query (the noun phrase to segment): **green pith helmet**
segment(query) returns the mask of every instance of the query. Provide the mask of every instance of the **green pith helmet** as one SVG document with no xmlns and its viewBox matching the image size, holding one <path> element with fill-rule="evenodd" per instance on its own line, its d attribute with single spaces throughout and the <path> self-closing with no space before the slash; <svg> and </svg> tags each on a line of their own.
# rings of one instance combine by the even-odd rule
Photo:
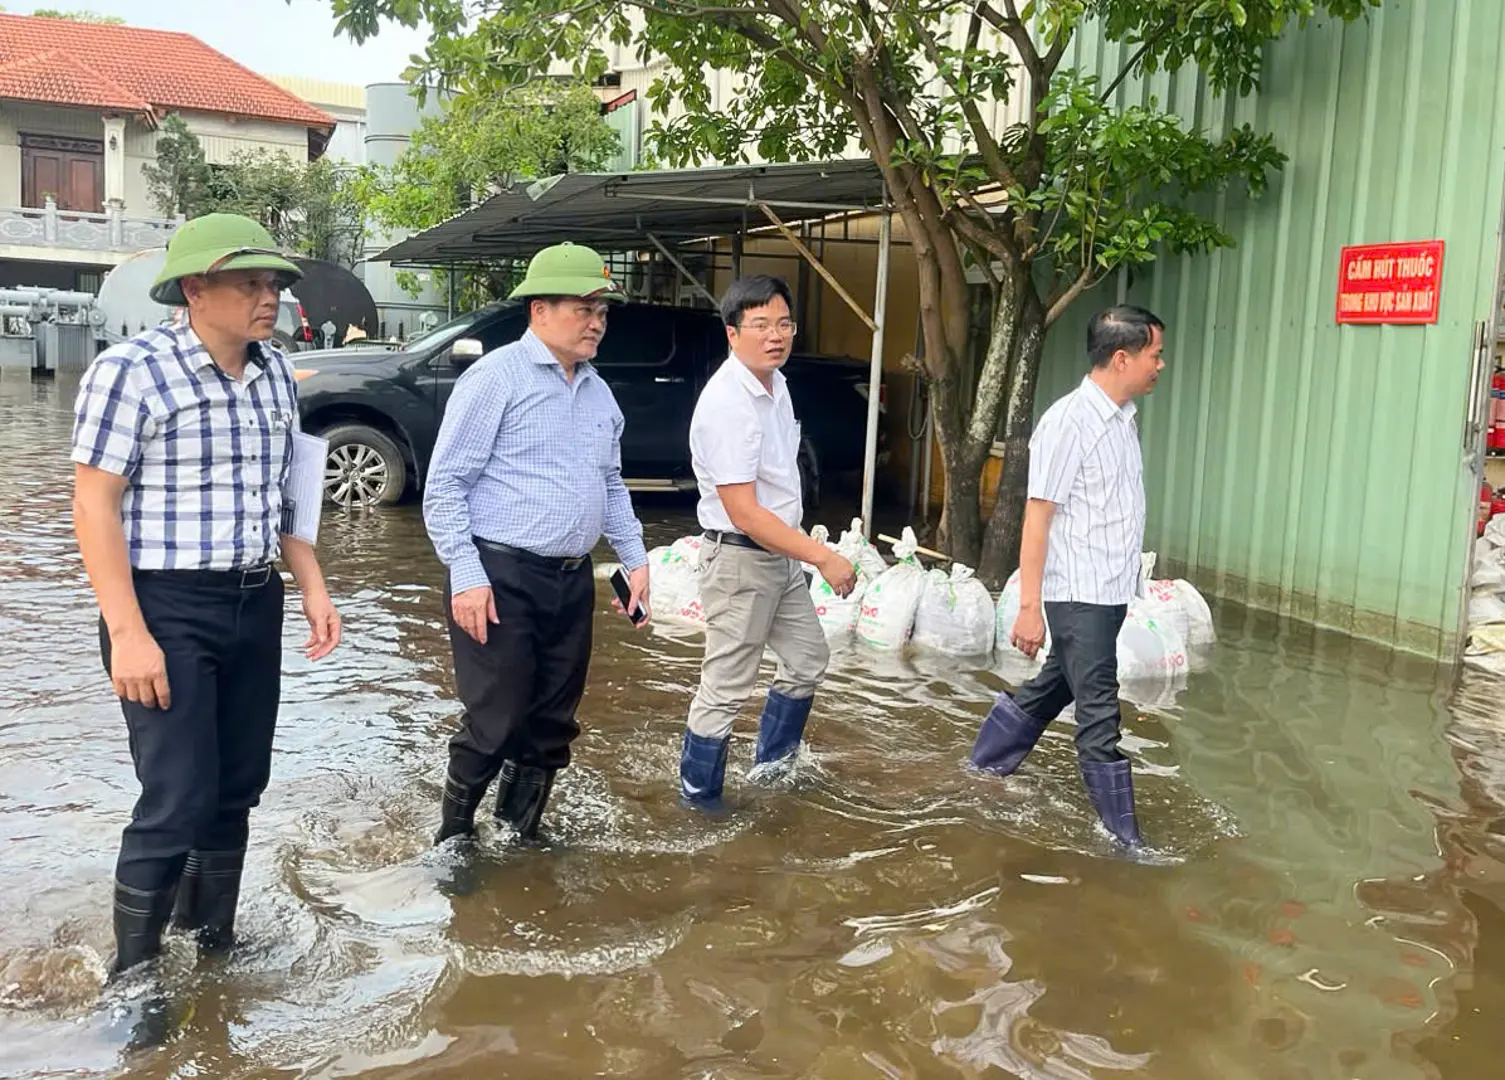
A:
<svg viewBox="0 0 1505 1080">
<path fill-rule="evenodd" d="M 193 219 L 179 228 L 168 243 L 166 260 L 148 295 L 154 302 L 172 306 L 182 306 L 187 303 L 180 284 L 182 277 L 230 270 L 276 270 L 290 281 L 303 277 L 301 269 L 277 250 L 271 236 L 264 227 L 252 219 L 237 214 L 213 213 Z"/>
<path fill-rule="evenodd" d="M 511 299 L 559 296 L 601 299 L 620 302 L 626 297 L 611 277 L 602 257 L 590 248 L 566 242 L 539 251 L 530 261 L 524 280 L 511 293 Z"/>
</svg>

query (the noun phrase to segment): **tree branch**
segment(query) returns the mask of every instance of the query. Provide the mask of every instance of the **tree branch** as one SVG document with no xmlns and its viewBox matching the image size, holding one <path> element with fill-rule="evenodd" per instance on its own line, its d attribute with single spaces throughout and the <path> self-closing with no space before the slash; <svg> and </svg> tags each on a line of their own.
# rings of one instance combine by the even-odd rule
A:
<svg viewBox="0 0 1505 1080">
<path fill-rule="evenodd" d="M 1140 62 L 1155 42 L 1176 27 L 1175 19 L 1171 18 L 1154 31 L 1148 34 L 1137 50 L 1123 66 L 1101 95 L 1099 100 L 1106 103 L 1114 92 Z"/>
<path fill-rule="evenodd" d="M 999 234 L 983 226 L 973 219 L 960 205 L 952 207 L 945 212 L 944 221 L 968 239 L 971 243 L 1001 260 L 1008 261 L 1008 252 L 1003 239 Z"/>
<path fill-rule="evenodd" d="M 950 86 L 966 118 L 981 155 L 993 175 L 1008 186 L 1013 186 L 1017 181 L 1013 171 L 1004 159 L 1001 149 L 985 122 L 973 96 L 946 75 L 946 66 L 941 56 L 938 42 L 928 28 L 916 21 L 915 28 L 921 38 L 925 50 L 940 77 Z"/>
<path fill-rule="evenodd" d="M 1048 328 L 1068 309 L 1071 304 L 1100 279 L 1094 278 L 1090 264 L 1081 273 L 1067 288 L 1052 298 L 1045 316 L 1044 324 Z"/>
</svg>

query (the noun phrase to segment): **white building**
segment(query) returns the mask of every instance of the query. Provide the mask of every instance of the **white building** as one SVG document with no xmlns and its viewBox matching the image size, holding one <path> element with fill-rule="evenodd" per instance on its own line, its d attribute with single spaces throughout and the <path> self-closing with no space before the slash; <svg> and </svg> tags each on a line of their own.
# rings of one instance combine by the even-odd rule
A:
<svg viewBox="0 0 1505 1080">
<path fill-rule="evenodd" d="M 172 112 L 181 116 L 199 139 L 210 164 L 226 163 L 241 151 L 283 152 L 300 161 L 323 155 L 336 119 L 186 34 L 125 26 L 0 14 L 0 286 L 27 285 L 94 291 L 105 272 L 133 252 L 164 245 L 174 226 L 149 201 L 143 167 L 155 160 L 161 122 Z"/>
</svg>

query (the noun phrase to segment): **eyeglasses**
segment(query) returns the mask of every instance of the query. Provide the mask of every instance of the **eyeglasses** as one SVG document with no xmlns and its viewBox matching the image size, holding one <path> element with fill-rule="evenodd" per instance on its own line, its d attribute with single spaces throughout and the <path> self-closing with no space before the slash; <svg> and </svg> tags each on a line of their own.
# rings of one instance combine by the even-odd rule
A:
<svg viewBox="0 0 1505 1080">
<path fill-rule="evenodd" d="M 248 296 L 255 296 L 265 293 L 278 295 L 292 282 L 287 274 L 269 271 L 257 272 L 251 270 L 250 275 L 242 278 L 228 278 L 224 276 L 227 272 L 222 271 L 212 275 L 212 280 Z"/>
<path fill-rule="evenodd" d="M 745 331 L 760 335 L 766 335 L 776 329 L 780 335 L 792 336 L 797 332 L 798 326 L 796 322 L 785 319 L 774 323 L 764 320 L 756 320 L 740 324 L 739 329 Z"/>
</svg>

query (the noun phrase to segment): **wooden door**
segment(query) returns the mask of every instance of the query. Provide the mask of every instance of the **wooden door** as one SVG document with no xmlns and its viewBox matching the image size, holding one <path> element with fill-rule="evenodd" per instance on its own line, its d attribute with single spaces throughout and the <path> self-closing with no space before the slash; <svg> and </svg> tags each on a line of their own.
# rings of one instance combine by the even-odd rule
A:
<svg viewBox="0 0 1505 1080">
<path fill-rule="evenodd" d="M 60 210 L 100 214 L 103 208 L 103 143 L 87 140 L 22 134 L 22 202 L 25 207 L 43 207 L 47 195 L 51 194 Z"/>
</svg>

